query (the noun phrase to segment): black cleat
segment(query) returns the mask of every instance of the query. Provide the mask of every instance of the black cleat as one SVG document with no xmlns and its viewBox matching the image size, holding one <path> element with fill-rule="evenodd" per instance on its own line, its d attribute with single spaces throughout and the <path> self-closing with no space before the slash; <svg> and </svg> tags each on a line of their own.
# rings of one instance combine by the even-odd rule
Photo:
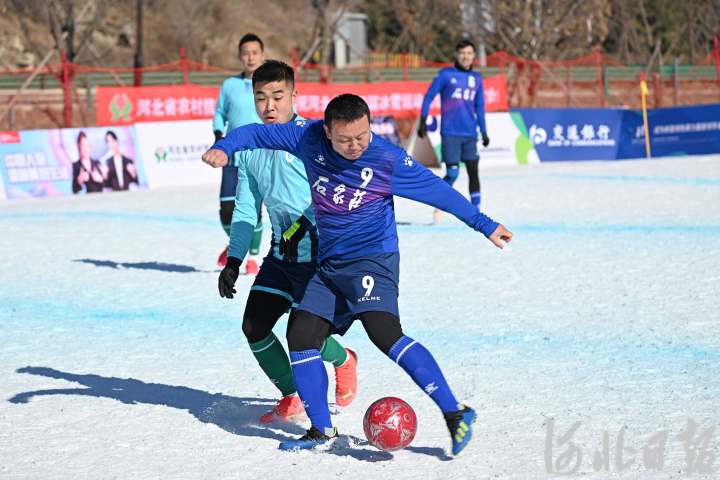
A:
<svg viewBox="0 0 720 480">
<path fill-rule="evenodd" d="M 288 451 L 305 450 L 313 449 L 319 446 L 331 443 L 338 437 L 337 428 L 326 429 L 326 433 L 321 432 L 319 429 L 313 426 L 301 438 L 284 441 L 279 444 L 279 449 Z"/>
</svg>

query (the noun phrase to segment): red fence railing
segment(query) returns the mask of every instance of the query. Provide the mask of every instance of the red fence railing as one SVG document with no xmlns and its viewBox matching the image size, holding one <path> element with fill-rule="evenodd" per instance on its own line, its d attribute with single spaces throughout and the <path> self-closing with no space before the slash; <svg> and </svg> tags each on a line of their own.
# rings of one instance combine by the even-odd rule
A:
<svg viewBox="0 0 720 480">
<path fill-rule="evenodd" d="M 598 50 L 579 58 L 561 61 L 532 60 L 511 55 L 505 52 L 496 52 L 486 57 L 486 65 L 480 68 L 486 73 L 504 75 L 507 81 L 509 103 L 511 107 L 559 106 L 572 107 L 595 106 L 636 106 L 638 74 L 645 67 L 623 65 Z M 70 62 L 62 54 L 60 64 L 48 65 L 38 69 L 0 69 L 0 88 L 5 77 L 40 77 L 42 83 L 48 77 L 60 83 L 63 99 L 63 120 L 65 125 L 71 125 L 73 112 L 72 101 L 77 80 L 83 75 L 87 78 L 92 74 L 109 76 L 115 84 L 122 86 L 146 84 L 149 78 L 162 77 L 161 72 L 180 74 L 182 83 L 197 82 L 198 74 L 205 72 L 204 83 L 219 83 L 218 77 L 237 73 L 224 68 L 208 65 L 188 59 L 182 48 L 178 59 L 167 63 L 139 68 L 129 67 L 100 67 L 83 65 Z M 695 65 L 664 67 L 647 73 L 653 107 L 675 104 L 720 102 L 720 47 L 716 36 L 713 51 Z M 450 64 L 423 61 L 419 56 L 411 54 L 382 55 L 370 54 L 368 63 L 337 69 L 332 66 L 299 62 L 297 53 L 293 52 L 291 56 L 299 81 L 342 82 L 405 80 L 429 80 L 434 74 L 434 70 Z M 10 97 L 4 112 L 0 113 L 0 121 L 6 117 L 21 91 Z M 91 89 L 86 79 L 86 92 Z"/>
</svg>

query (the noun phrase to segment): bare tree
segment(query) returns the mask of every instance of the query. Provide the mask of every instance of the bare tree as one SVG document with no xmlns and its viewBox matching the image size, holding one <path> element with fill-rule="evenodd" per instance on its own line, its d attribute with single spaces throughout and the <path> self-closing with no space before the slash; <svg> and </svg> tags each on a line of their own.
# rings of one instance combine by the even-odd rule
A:
<svg viewBox="0 0 720 480">
<path fill-rule="evenodd" d="M 495 35 L 488 38 L 488 43 L 495 50 L 500 50 L 529 59 L 563 59 L 572 58 L 586 54 L 605 40 L 608 32 L 608 19 L 610 15 L 610 6 L 607 0 L 494 0 L 494 11 L 496 28 Z"/>
<path fill-rule="evenodd" d="M 109 2 L 105 0 L 11 0 L 10 3 L 17 15 L 22 31 L 27 43 L 38 56 L 42 57 L 43 48 L 38 40 L 32 37 L 30 23 L 39 21 L 46 24 L 55 47 L 66 52 L 69 61 L 75 61 L 91 41 L 92 34 L 98 27 L 105 16 Z M 81 18 L 77 15 L 82 11 L 90 12 Z M 76 8 L 80 6 L 85 8 Z"/>
<path fill-rule="evenodd" d="M 616 55 L 622 63 L 645 63 L 648 69 L 671 62 L 676 57 L 692 64 L 711 52 L 713 35 L 720 29 L 720 0 L 698 0 L 679 2 L 672 0 L 640 0 L 629 2 L 622 0 L 608 0 L 611 6 L 610 31 L 604 46 L 608 53 Z"/>
<path fill-rule="evenodd" d="M 462 24 L 460 16 L 460 4 L 458 0 L 449 0 L 441 2 L 430 0 L 392 0 L 392 5 L 402 29 L 400 33 L 391 46 L 390 52 L 396 52 L 407 51 L 411 53 L 416 53 L 428 59 L 443 61 L 447 61 L 452 55 L 454 45 L 462 35 Z"/>
<path fill-rule="evenodd" d="M 345 12 L 349 11 L 357 6 L 359 2 L 354 0 L 312 0 L 311 3 L 315 16 L 313 31 L 310 44 L 305 50 L 303 57 L 303 62 L 313 57 L 318 63 L 326 65 L 330 64 L 332 59 L 333 38 L 339 22 Z"/>
</svg>

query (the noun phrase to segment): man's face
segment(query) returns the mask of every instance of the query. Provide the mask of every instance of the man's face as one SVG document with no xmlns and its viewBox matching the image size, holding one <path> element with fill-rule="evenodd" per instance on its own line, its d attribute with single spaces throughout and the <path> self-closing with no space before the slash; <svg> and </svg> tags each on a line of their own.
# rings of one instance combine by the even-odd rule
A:
<svg viewBox="0 0 720 480">
<path fill-rule="evenodd" d="M 293 110 L 296 93 L 293 86 L 286 81 L 275 81 L 258 85 L 254 90 L 254 97 L 256 110 L 258 115 L 265 124 L 286 123 L 292 119 L 293 115 Z"/>
<path fill-rule="evenodd" d="M 361 118 L 350 122 L 333 121 L 330 129 L 327 124 L 324 127 L 327 138 L 331 141 L 333 149 L 345 158 L 352 161 L 357 160 L 364 152 L 368 147 L 371 137 L 371 132 L 369 120 L 366 115 Z"/>
<path fill-rule="evenodd" d="M 86 159 L 90 157 L 91 151 L 89 140 L 85 137 L 84 137 L 80 139 L 78 147 L 79 151 L 79 156 L 84 159 Z"/>
<path fill-rule="evenodd" d="M 252 76 L 253 72 L 265 62 L 264 53 L 262 47 L 259 42 L 253 41 L 244 43 L 240 48 L 239 53 L 239 58 L 243 66 L 243 70 L 248 76 Z"/>
<path fill-rule="evenodd" d="M 469 69 L 472 65 L 475 59 L 475 49 L 471 46 L 466 46 L 456 51 L 456 59 L 458 63 L 465 69 Z"/>
<path fill-rule="evenodd" d="M 119 148 L 118 141 L 114 139 L 111 135 L 106 135 L 106 143 L 107 145 L 109 150 L 114 154 L 120 153 L 119 152 Z"/>
</svg>

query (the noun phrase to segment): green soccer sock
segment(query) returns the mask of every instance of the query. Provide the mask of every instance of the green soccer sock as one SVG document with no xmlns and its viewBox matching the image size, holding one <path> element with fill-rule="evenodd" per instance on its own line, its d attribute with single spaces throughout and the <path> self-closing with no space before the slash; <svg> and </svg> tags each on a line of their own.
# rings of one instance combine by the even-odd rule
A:
<svg viewBox="0 0 720 480">
<path fill-rule="evenodd" d="M 249 250 L 249 255 L 257 255 L 259 252 L 259 248 L 261 243 L 262 237 L 263 227 L 262 222 L 258 222 L 255 227 L 253 233 Z"/>
<path fill-rule="evenodd" d="M 340 367 L 347 359 L 348 354 L 344 347 L 332 336 L 328 336 L 325 341 L 320 351 L 323 361 L 332 363 L 334 367 Z"/>
<path fill-rule="evenodd" d="M 267 337 L 257 342 L 249 344 L 251 350 L 261 368 L 271 381 L 280 391 L 283 397 L 296 392 L 296 387 L 293 378 L 288 356 L 283 346 L 272 331 Z"/>
<path fill-rule="evenodd" d="M 229 238 L 230 235 L 231 225 L 227 225 L 223 224 L 222 227 L 225 232 Z"/>
</svg>

